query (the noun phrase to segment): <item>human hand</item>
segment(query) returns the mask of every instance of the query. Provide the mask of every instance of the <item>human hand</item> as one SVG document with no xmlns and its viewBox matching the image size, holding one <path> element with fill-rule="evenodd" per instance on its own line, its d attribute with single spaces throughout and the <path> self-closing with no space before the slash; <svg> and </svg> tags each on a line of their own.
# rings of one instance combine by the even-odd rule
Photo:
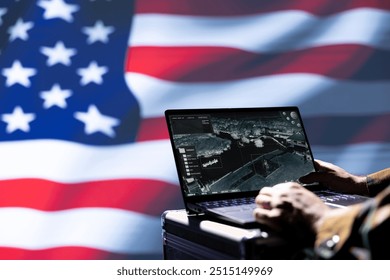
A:
<svg viewBox="0 0 390 280">
<path fill-rule="evenodd" d="M 323 218 L 330 209 L 330 208 L 323 203 L 320 198 L 297 183 L 290 182 L 279 184 L 273 187 L 265 187 L 261 189 L 255 201 L 258 207 L 254 211 L 254 215 L 257 221 L 266 225 L 278 231 L 292 230 L 297 234 L 311 235 L 315 234 Z"/>
<path fill-rule="evenodd" d="M 319 183 L 333 190 L 348 193 L 359 194 L 364 195 L 368 195 L 368 190 L 366 184 L 366 177 L 354 175 L 349 173 L 343 169 L 337 166 L 330 163 L 319 160 L 315 160 L 315 164 L 318 171 L 310 173 L 300 178 L 299 181 L 304 184 Z"/>
</svg>

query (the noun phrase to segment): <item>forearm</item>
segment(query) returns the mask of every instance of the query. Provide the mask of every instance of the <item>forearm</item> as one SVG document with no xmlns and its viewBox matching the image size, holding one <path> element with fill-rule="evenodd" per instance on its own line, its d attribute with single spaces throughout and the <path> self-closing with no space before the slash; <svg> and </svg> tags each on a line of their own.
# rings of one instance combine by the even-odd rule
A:
<svg viewBox="0 0 390 280">
<path fill-rule="evenodd" d="M 363 204 L 356 205 L 345 209 L 330 211 L 319 223 L 317 227 L 317 233 L 315 247 L 315 251 L 319 257 L 328 259 L 333 258 L 355 258 L 359 259 L 363 258 L 390 258 L 390 240 L 388 237 L 390 233 L 390 185 L 373 199 Z"/>
<path fill-rule="evenodd" d="M 367 176 L 367 187 L 369 195 L 370 196 L 372 197 L 376 195 L 386 188 L 388 186 L 390 186 L 390 168 L 388 168 L 371 174 Z"/>
<path fill-rule="evenodd" d="M 344 254 L 347 241 L 353 236 L 353 228 L 357 217 L 361 211 L 362 205 L 357 205 L 347 208 L 349 209 L 339 209 L 330 211 L 328 215 L 322 219 L 317 227 L 317 233 L 315 247 L 316 254 L 321 258 L 327 259 L 340 258 L 350 258 Z"/>
</svg>

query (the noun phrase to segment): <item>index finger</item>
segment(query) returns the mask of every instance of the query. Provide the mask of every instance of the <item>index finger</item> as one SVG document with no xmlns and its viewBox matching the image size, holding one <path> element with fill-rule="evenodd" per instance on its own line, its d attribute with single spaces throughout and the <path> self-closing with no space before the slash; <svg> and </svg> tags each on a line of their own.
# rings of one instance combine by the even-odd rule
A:
<svg viewBox="0 0 390 280">
<path fill-rule="evenodd" d="M 273 189 L 272 187 L 263 187 L 259 192 L 259 194 L 266 195 L 272 195 Z"/>
</svg>

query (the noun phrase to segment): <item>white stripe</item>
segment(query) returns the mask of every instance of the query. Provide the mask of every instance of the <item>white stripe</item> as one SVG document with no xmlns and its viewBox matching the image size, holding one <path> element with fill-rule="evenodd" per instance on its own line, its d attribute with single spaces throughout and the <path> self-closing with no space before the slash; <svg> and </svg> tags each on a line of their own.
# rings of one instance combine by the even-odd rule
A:
<svg viewBox="0 0 390 280">
<path fill-rule="evenodd" d="M 162 141 L 144 142 L 135 144 L 121 145 L 113 147 L 101 147 L 89 146 L 58 140 L 30 140 L 32 141 L 9 142 L 0 142 L 0 179 L 31 178 L 42 178 L 59 182 L 67 183 L 87 181 L 128 178 L 155 179 L 177 184 L 177 175 L 175 171 L 172 152 L 168 141 Z"/>
<path fill-rule="evenodd" d="M 101 180 L 129 178 L 140 178 L 161 180 L 177 185 L 178 181 L 169 140 L 153 141 L 131 145 L 125 145 L 118 147 L 99 148 L 85 146 L 57 140 L 36 140 L 32 141 L 0 143 L 0 171 L 0 179 L 37 178 L 41 178 L 66 183 Z M 365 143 L 345 146 L 329 147 L 313 146 L 314 157 L 337 164 L 355 173 L 362 174 L 375 171 L 389 166 L 390 160 L 390 143 Z"/>
<path fill-rule="evenodd" d="M 203 107 L 207 108 L 218 107 L 242 107 L 298 105 L 306 116 L 310 116 L 334 114 L 343 115 L 378 114 L 389 113 L 390 95 L 390 82 L 367 82 L 341 81 L 314 74 L 288 74 L 259 77 L 234 81 L 207 83 L 180 83 L 167 81 L 137 73 L 126 73 L 126 80 L 128 85 L 140 103 L 141 113 L 144 118 L 157 117 L 162 116 L 166 109 L 177 108 L 192 108 Z"/>
<path fill-rule="evenodd" d="M 140 254 L 161 253 L 161 225 L 160 218 L 155 218 L 137 213 L 115 209 L 93 208 L 85 208 L 54 212 L 46 212 L 23 208 L 0 208 L 0 224 L 3 225 L 0 232 L 0 246 L 11 247 L 15 247 L 27 249 L 42 249 L 66 246 L 81 246 L 104 250 L 116 253 L 133 254 Z"/>
<path fill-rule="evenodd" d="M 346 146 L 332 147 L 314 146 L 313 151 L 314 157 L 326 161 L 330 162 L 342 167 L 353 174 L 360 174 L 365 175 L 390 167 L 390 143 L 365 143 L 363 144 L 353 144 Z"/>
<path fill-rule="evenodd" d="M 390 40 L 388 35 L 390 31 L 390 12 L 381 10 L 369 8 L 361 8 L 347 11 L 324 18 L 320 18 L 303 11 L 286 11 L 257 15 L 229 17 L 208 17 L 154 14 L 141 14 L 135 16 L 129 42 L 129 46 L 214 46 L 231 47 L 256 52 L 271 52 L 291 50 L 331 44 L 361 44 L 379 48 L 390 49 Z"/>
</svg>

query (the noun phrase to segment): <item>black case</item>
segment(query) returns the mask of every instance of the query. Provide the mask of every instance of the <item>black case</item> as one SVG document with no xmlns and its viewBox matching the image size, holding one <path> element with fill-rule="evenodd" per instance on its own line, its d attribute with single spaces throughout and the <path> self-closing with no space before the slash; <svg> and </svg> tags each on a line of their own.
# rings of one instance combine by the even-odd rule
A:
<svg viewBox="0 0 390 280">
<path fill-rule="evenodd" d="M 246 229 L 211 220 L 203 215 L 187 215 L 186 210 L 169 210 L 163 213 L 162 220 L 163 257 L 167 260 L 184 259 L 215 259 L 219 260 L 226 259 L 290 259 L 297 255 L 300 249 L 297 245 L 278 235 L 256 228 Z"/>
</svg>

